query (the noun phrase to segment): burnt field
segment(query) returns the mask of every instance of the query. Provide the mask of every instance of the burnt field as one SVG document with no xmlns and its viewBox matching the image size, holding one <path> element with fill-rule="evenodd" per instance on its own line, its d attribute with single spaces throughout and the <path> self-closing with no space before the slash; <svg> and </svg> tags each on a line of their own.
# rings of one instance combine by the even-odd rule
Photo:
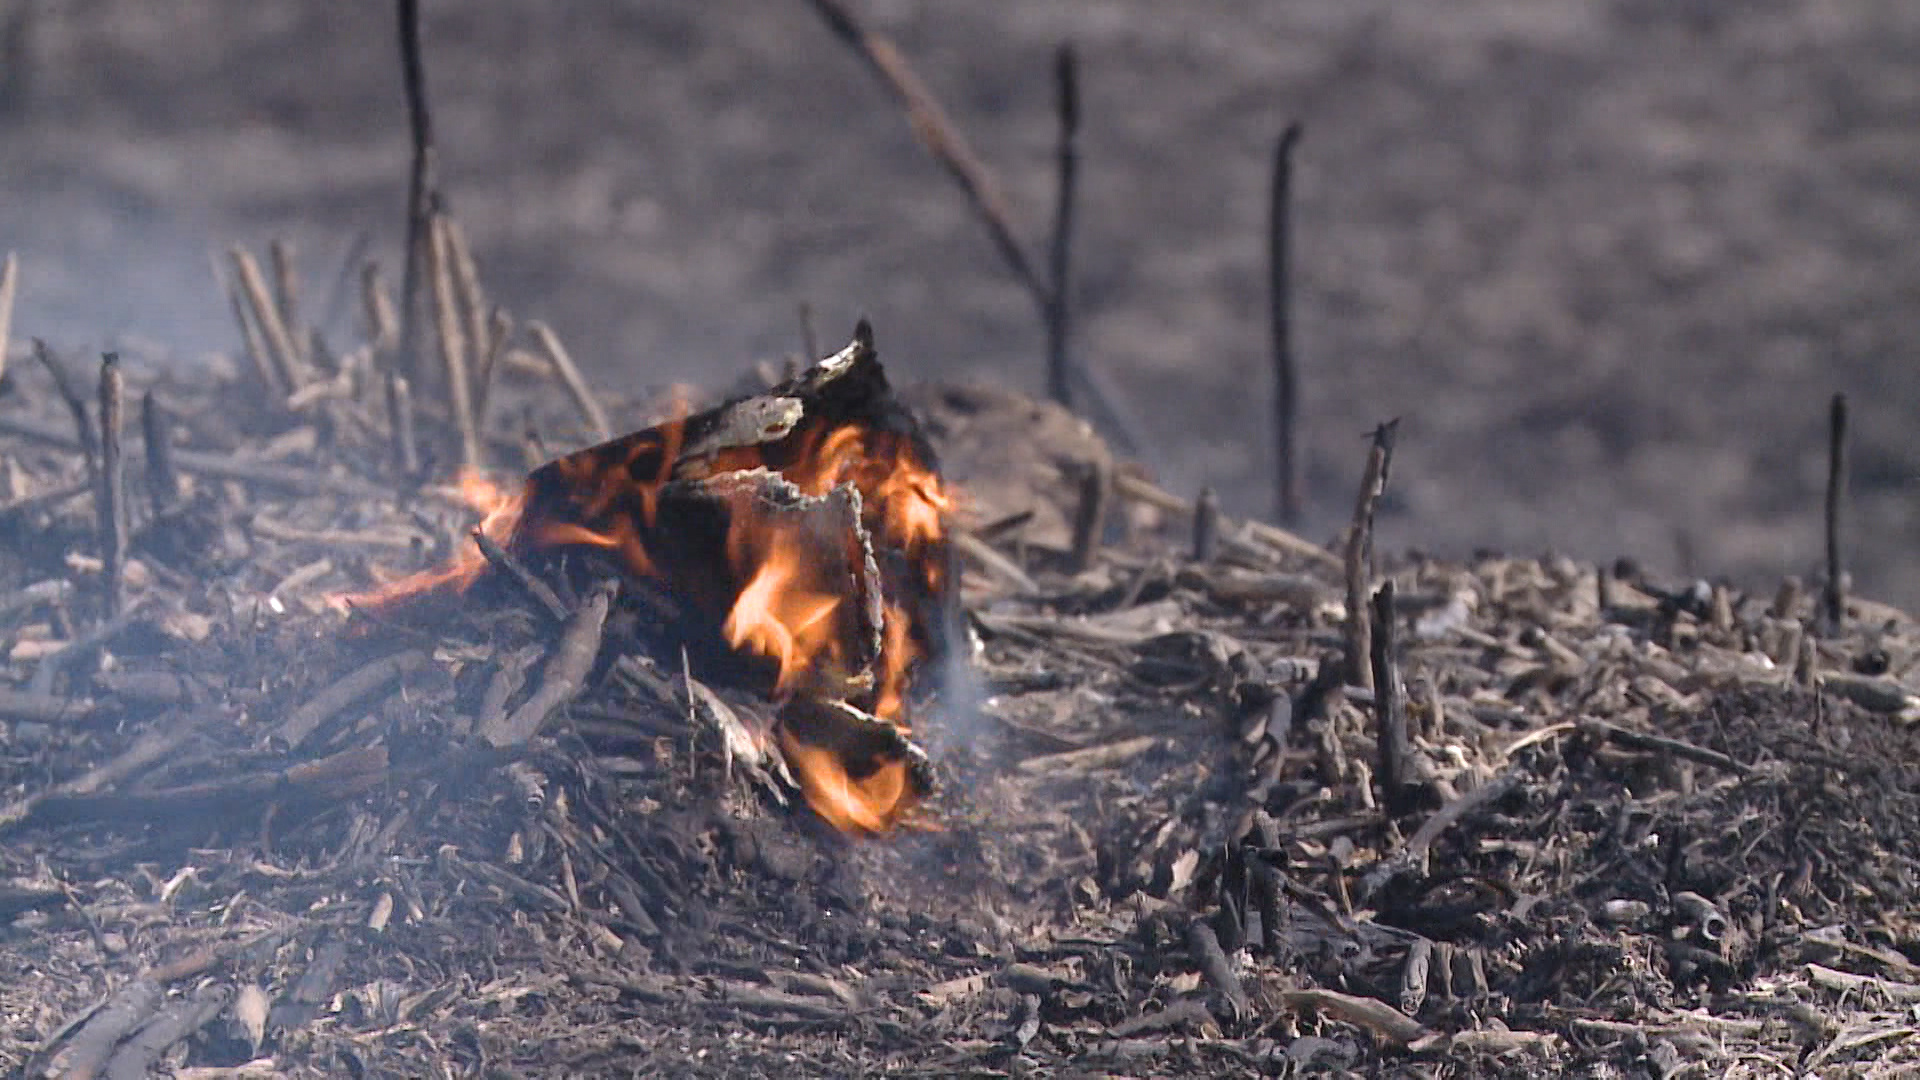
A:
<svg viewBox="0 0 1920 1080">
<path fill-rule="evenodd" d="M 803 2 L 540 15 L 490 3 L 423 13 L 431 161 L 409 120 L 391 4 L 255 5 L 228 15 L 108 2 L 0 7 L 1 164 L 0 465 L 0 1064 L 23 1076 L 464 1075 L 1893 1075 L 1914 1067 L 1920 637 L 1897 601 L 1912 600 L 1910 368 L 1901 304 L 1914 276 L 1905 49 L 1920 25 L 1895 3 L 1719 10 L 1643 4 L 1196 8 L 1176 24 L 1128 4 L 973 10 Z M 1294 118 L 1288 296 L 1301 383 L 1303 515 L 1275 525 L 1268 411 L 1268 175 L 1280 126 Z M 1074 44 L 1079 121 L 1071 245 L 1052 242 L 1060 41 Z M 1037 394 L 1064 379 L 1086 418 Z"/>
</svg>

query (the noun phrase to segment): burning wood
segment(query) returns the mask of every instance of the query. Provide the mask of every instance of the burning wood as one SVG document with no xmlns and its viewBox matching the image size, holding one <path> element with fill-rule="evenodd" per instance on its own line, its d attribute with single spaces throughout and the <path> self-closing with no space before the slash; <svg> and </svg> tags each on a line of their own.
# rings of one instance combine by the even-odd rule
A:
<svg viewBox="0 0 1920 1080">
<path fill-rule="evenodd" d="M 644 629 L 656 650 L 677 646 L 782 705 L 773 738 L 815 811 L 844 831 L 874 834 L 891 828 L 928 793 L 931 777 L 923 755 L 905 738 L 913 679 L 945 654 L 958 579 L 947 541 L 951 503 L 914 416 L 893 398 L 864 321 L 849 346 L 766 393 L 672 420 L 559 458 L 529 474 L 519 492 L 508 494 L 473 472 L 462 475 L 462 496 L 484 515 L 478 533 L 527 566 L 568 576 L 612 562 L 633 588 L 656 590 L 694 618 Z M 489 558 L 476 546 L 446 565 L 348 600 L 396 617 L 465 593 L 490 570 Z"/>
</svg>

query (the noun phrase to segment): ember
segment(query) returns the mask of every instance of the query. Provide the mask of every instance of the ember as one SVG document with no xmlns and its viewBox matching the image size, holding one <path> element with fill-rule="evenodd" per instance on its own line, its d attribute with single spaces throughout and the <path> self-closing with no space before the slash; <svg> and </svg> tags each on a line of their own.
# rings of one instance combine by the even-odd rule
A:
<svg viewBox="0 0 1920 1080">
<path fill-rule="evenodd" d="M 629 578 L 683 599 L 759 678 L 745 677 L 777 703 L 832 702 L 832 709 L 809 709 L 806 723 L 782 722 L 776 741 L 815 811 L 845 832 L 878 833 L 894 826 L 927 792 L 926 769 L 908 753 L 853 752 L 833 731 L 848 713 L 872 715 L 904 735 L 913 676 L 947 646 L 944 626 L 957 583 L 945 536 L 952 503 L 912 415 L 893 399 L 864 321 L 848 347 L 764 394 L 672 420 L 557 459 L 531 473 L 518 493 L 509 497 L 475 474 L 462 476 L 461 496 L 484 515 L 478 531 L 529 564 L 556 565 L 571 551 L 609 554 Z M 405 578 L 348 602 L 397 613 L 415 601 L 465 592 L 490 566 L 482 552 L 469 549 L 447 566 Z M 661 628 L 663 641 L 685 631 Z"/>
</svg>

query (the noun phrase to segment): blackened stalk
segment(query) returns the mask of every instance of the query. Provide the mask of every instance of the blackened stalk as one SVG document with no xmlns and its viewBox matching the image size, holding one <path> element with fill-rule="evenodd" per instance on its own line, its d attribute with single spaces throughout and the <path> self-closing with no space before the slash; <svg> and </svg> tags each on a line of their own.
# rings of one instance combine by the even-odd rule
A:
<svg viewBox="0 0 1920 1080">
<path fill-rule="evenodd" d="M 89 418 L 84 398 L 65 365 L 42 339 L 34 338 L 33 345 L 35 357 L 48 372 L 55 384 L 56 390 L 68 408 L 73 420 L 78 440 L 90 478 L 98 482 L 98 436 Z"/>
<path fill-rule="evenodd" d="M 4 377 L 7 365 L 7 355 L 10 345 L 10 330 L 18 277 L 18 259 L 16 254 L 9 252 L 0 263 L 0 377 Z"/>
<path fill-rule="evenodd" d="M 1825 507 L 1825 527 L 1827 580 L 1824 595 L 1824 613 L 1830 628 L 1837 633 L 1844 624 L 1846 596 L 1845 572 L 1842 553 L 1844 504 L 1846 499 L 1848 406 L 1845 393 L 1835 393 L 1831 399 L 1829 419 L 1829 465 Z"/>
<path fill-rule="evenodd" d="M 392 443 L 391 447 L 393 463 L 402 486 L 410 486 L 418 477 L 420 468 L 416 441 L 411 387 L 409 381 L 396 371 L 388 371 L 386 383 L 386 399 Z"/>
<path fill-rule="evenodd" d="M 107 589 L 107 607 L 110 616 L 119 614 L 124 598 L 124 568 L 127 552 L 128 521 L 124 504 L 124 468 L 122 438 L 124 402 L 124 383 L 117 354 L 109 352 L 104 357 L 100 372 L 99 409 L 101 444 L 101 463 L 97 506 L 101 552 Z"/>
<path fill-rule="evenodd" d="M 1081 473 L 1079 496 L 1072 523 L 1070 567 L 1075 574 L 1085 570 L 1091 565 L 1093 555 L 1098 549 L 1104 533 L 1111 486 L 1110 468 L 1103 462 L 1088 462 Z"/>
<path fill-rule="evenodd" d="M 419 345 L 421 336 L 420 293 L 425 278 L 427 245 L 431 242 L 430 221 L 439 200 L 434 180 L 435 155 L 430 112 L 426 94 L 418 0 L 397 0 L 398 28 L 404 90 L 408 108 L 412 151 L 407 220 L 406 262 L 403 275 L 399 371 L 416 383 L 423 369 Z"/>
<path fill-rule="evenodd" d="M 1406 714 L 1401 691 L 1397 660 L 1394 582 L 1390 579 L 1383 582 L 1372 598 L 1372 622 L 1370 642 L 1370 666 L 1373 678 L 1378 747 L 1376 778 L 1380 787 L 1381 803 L 1393 813 L 1407 804 L 1410 769 Z"/>
<path fill-rule="evenodd" d="M 1050 286 L 1046 297 L 1047 383 L 1049 396 L 1064 407 L 1073 408 L 1073 384 L 1069 346 L 1071 277 L 1071 249 L 1077 177 L 1077 136 L 1079 124 L 1079 101 L 1076 54 L 1070 42 L 1057 47 L 1054 67 L 1058 124 L 1056 195 L 1049 253 Z"/>
<path fill-rule="evenodd" d="M 1269 230 L 1269 296 L 1274 376 L 1274 423 L 1277 511 L 1283 524 L 1294 525 L 1300 520 L 1302 499 L 1298 428 L 1300 390 L 1292 334 L 1290 265 L 1291 261 L 1291 201 L 1293 152 L 1303 131 L 1300 123 L 1290 123 L 1279 138 L 1274 159 L 1271 187 Z"/>
<path fill-rule="evenodd" d="M 1192 559 L 1199 563 L 1210 563 L 1216 557 L 1221 516 L 1216 494 L 1211 486 L 1203 487 L 1194 504 L 1192 530 Z"/>
<path fill-rule="evenodd" d="M 147 482 L 155 515 L 163 514 L 179 502 L 182 496 L 179 473 L 174 460 L 170 420 L 162 403 L 150 389 L 142 398 L 142 424 L 147 464 Z"/>
<path fill-rule="evenodd" d="M 1376 506 L 1387 482 L 1398 419 L 1379 425 L 1374 431 L 1361 486 L 1347 536 L 1345 564 L 1348 609 L 1347 674 L 1354 683 L 1370 690 L 1374 690 L 1371 663 L 1372 631 L 1369 609 L 1373 523 Z"/>
</svg>

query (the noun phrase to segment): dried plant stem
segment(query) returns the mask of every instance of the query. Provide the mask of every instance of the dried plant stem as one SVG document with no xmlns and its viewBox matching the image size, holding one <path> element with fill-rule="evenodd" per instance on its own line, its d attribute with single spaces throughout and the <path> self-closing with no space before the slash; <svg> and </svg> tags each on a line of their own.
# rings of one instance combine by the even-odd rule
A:
<svg viewBox="0 0 1920 1080">
<path fill-rule="evenodd" d="M 1094 553 L 1098 550 L 1104 532 L 1111 489 L 1111 470 L 1105 463 L 1089 461 L 1080 475 L 1079 496 L 1072 522 L 1070 568 L 1075 574 L 1086 570 L 1091 564 Z"/>
<path fill-rule="evenodd" d="M 98 483 L 99 455 L 98 434 L 90 421 L 85 401 L 70 372 L 42 339 L 34 338 L 33 343 L 35 357 L 48 372 L 55 384 L 56 390 L 67 406 L 73 421 L 79 445 L 84 457 L 88 473 L 93 482 Z"/>
<path fill-rule="evenodd" d="M 164 514 L 182 499 L 182 491 L 180 477 L 174 458 L 169 418 L 164 407 L 150 389 L 142 398 L 142 426 L 147 464 L 146 478 L 155 515 Z"/>
<path fill-rule="evenodd" d="M 583 376 L 552 329 L 542 321 L 530 321 L 528 327 L 550 365 L 555 376 L 560 380 L 590 429 L 599 441 L 612 439 L 613 433 L 607 418 Z"/>
<path fill-rule="evenodd" d="M 399 342 L 400 332 L 395 307 L 378 263 L 370 261 L 363 268 L 361 282 L 362 313 L 365 333 L 376 352 L 390 359 Z"/>
<path fill-rule="evenodd" d="M 124 601 L 124 568 L 127 554 L 128 520 L 125 506 L 124 459 L 122 444 L 122 427 L 124 407 L 124 382 L 117 355 L 108 352 L 101 365 L 99 392 L 99 413 L 101 444 L 101 463 L 97 506 L 101 554 L 106 578 L 108 613 L 117 616 Z"/>
<path fill-rule="evenodd" d="M 397 0 L 398 33 L 412 150 L 408 201 L 406 254 L 400 311 L 399 370 L 415 382 L 426 368 L 421 358 L 421 290 L 431 238 L 431 217 L 438 207 L 431 115 L 426 94 L 418 0 Z"/>
<path fill-rule="evenodd" d="M 386 398 L 392 444 L 392 460 L 402 484 L 410 484 L 418 477 L 420 469 L 415 431 L 411 386 L 408 379 L 396 371 L 389 371 L 387 375 Z"/>
<path fill-rule="evenodd" d="M 1373 631 L 1369 609 L 1373 520 L 1376 506 L 1387 482 L 1398 419 L 1379 425 L 1374 431 L 1362 481 L 1345 545 L 1345 568 L 1347 591 L 1347 664 L 1349 678 L 1357 685 L 1375 691 L 1371 661 Z"/>
<path fill-rule="evenodd" d="M 229 282 L 227 290 L 233 316 L 241 335 L 244 349 L 256 375 L 268 398 L 282 398 L 288 393 L 269 356 L 266 345 L 253 321 L 249 316 L 247 303 L 237 282 Z"/>
<path fill-rule="evenodd" d="M 1192 539 L 1192 558 L 1196 563 L 1212 563 L 1217 553 L 1221 515 L 1216 494 L 1211 486 L 1203 487 L 1193 506 Z"/>
<path fill-rule="evenodd" d="M 308 333 L 300 316 L 298 295 L 299 282 L 294 250 L 290 242 L 276 237 L 269 245 L 269 259 L 273 275 L 276 310 L 287 333 L 295 360 L 301 368 L 311 367 L 313 357 L 308 349 L 309 341 Z"/>
<path fill-rule="evenodd" d="M 451 215 L 443 215 L 447 249 L 451 257 L 451 269 L 465 327 L 471 362 L 470 369 L 476 371 L 491 347 L 489 315 L 490 311 L 486 297 L 464 228 Z"/>
<path fill-rule="evenodd" d="M 831 30 L 867 63 L 905 111 L 915 136 L 955 180 L 988 227 L 991 236 L 1002 257 L 1035 298 L 1044 298 L 1048 291 L 1019 240 L 1010 207 L 998 183 L 890 39 L 866 28 L 842 0 L 809 0 Z"/>
<path fill-rule="evenodd" d="M 1377 747 L 1377 770 L 1375 778 L 1381 789 L 1381 804 L 1391 811 L 1406 806 L 1411 775 L 1407 721 L 1399 675 L 1396 644 L 1395 593 L 1394 582 L 1390 579 L 1383 582 L 1372 598 L 1369 660 L 1374 689 Z"/>
<path fill-rule="evenodd" d="M 434 215 L 428 259 L 431 276 L 432 302 L 436 320 L 436 331 L 450 406 L 460 441 L 460 460 L 467 469 L 481 468 L 483 455 L 474 419 L 467 350 L 452 264 L 455 260 L 445 215 Z"/>
<path fill-rule="evenodd" d="M 1301 466 L 1297 425 L 1300 407 L 1298 377 L 1292 335 L 1290 264 L 1292 164 L 1293 153 L 1302 133 L 1300 123 L 1289 123 L 1278 141 L 1272 174 L 1269 228 L 1269 298 L 1274 376 L 1274 424 L 1276 479 L 1276 509 L 1283 524 L 1296 525 L 1302 513 Z"/>
<path fill-rule="evenodd" d="M 1071 248 L 1078 166 L 1077 139 L 1079 123 L 1079 100 L 1076 56 L 1070 44 L 1059 45 L 1055 57 L 1056 102 L 1058 121 L 1056 195 L 1049 253 L 1049 285 L 1045 314 L 1047 341 L 1047 383 L 1049 395 L 1063 406 L 1073 407 L 1073 383 L 1069 345 L 1071 278 Z"/>
<path fill-rule="evenodd" d="M 526 700 L 510 714 L 484 717 L 478 730 L 481 737 L 494 747 L 520 746 L 538 734 L 556 712 L 580 693 L 598 655 L 605 626 L 618 585 L 605 582 L 592 590 L 569 620 L 543 669 L 541 683 Z"/>
<path fill-rule="evenodd" d="M 18 256 L 10 251 L 0 263 L 0 378 L 4 377 L 7 367 L 12 317 L 17 287 L 18 269 Z"/>
<path fill-rule="evenodd" d="M 1823 596 L 1824 615 L 1829 628 L 1837 632 L 1844 626 L 1847 588 L 1842 548 L 1847 479 L 1848 402 L 1845 393 L 1835 393 L 1831 399 L 1829 417 L 1829 465 L 1825 507 L 1826 584 Z"/>
<path fill-rule="evenodd" d="M 230 255 L 247 308 L 267 347 L 267 354 L 278 377 L 277 386 L 285 394 L 304 386 L 299 356 L 277 306 L 273 301 L 258 263 L 250 252 L 237 246 L 230 250 Z"/>
<path fill-rule="evenodd" d="M 483 434 L 487 429 L 488 414 L 495 378 L 513 331 L 513 321 L 503 308 L 495 306 L 488 321 L 487 337 L 488 347 L 480 356 L 475 388 L 473 411 L 475 430 Z"/>
</svg>

